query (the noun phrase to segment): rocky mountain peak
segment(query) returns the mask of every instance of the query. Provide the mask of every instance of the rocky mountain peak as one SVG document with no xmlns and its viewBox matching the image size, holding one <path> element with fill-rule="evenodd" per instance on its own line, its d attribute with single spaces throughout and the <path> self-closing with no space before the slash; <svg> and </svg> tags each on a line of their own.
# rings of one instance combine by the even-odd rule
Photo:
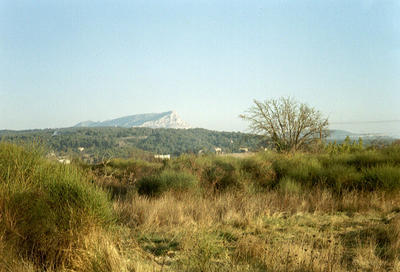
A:
<svg viewBox="0 0 400 272">
<path fill-rule="evenodd" d="M 187 123 L 180 118 L 175 110 L 159 113 L 154 113 L 140 114 L 122 117 L 115 119 L 99 122 L 87 121 L 79 123 L 74 127 L 106 127 L 110 126 L 115 127 L 139 127 L 162 128 L 175 128 L 186 129 L 191 127 Z"/>
</svg>

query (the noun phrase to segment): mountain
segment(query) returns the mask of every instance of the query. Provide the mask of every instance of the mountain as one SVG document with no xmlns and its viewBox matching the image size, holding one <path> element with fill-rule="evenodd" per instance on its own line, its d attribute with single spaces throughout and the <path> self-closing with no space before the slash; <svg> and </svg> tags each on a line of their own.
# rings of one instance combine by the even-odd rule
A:
<svg viewBox="0 0 400 272">
<path fill-rule="evenodd" d="M 169 112 L 157 113 L 152 113 L 132 115 L 110 120 L 99 122 L 87 121 L 79 123 L 74 127 L 123 127 L 127 128 L 134 127 L 164 128 L 186 129 L 191 127 L 185 122 L 181 119 L 175 111 L 167 111 Z"/>
<path fill-rule="evenodd" d="M 344 140 L 348 135 L 351 139 L 353 138 L 357 138 L 358 140 L 359 135 L 345 130 L 329 130 L 329 134 L 327 138 L 329 140 Z"/>
<path fill-rule="evenodd" d="M 394 138 L 387 135 L 382 134 L 378 133 L 355 133 L 344 130 L 329 130 L 329 135 L 327 138 L 328 141 L 335 141 L 339 142 L 344 141 L 347 136 L 353 141 L 353 140 L 357 140 L 360 138 L 364 139 L 363 140 L 368 142 L 376 140 L 384 140 L 390 141 L 394 140 Z"/>
</svg>

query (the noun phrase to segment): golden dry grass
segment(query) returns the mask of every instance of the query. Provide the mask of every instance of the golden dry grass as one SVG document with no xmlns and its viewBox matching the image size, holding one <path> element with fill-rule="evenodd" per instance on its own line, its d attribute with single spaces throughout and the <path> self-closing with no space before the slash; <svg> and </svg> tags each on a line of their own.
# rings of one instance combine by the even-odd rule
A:
<svg viewBox="0 0 400 272">
<path fill-rule="evenodd" d="M 138 240 L 139 246 L 153 256 L 154 267 L 167 271 L 387 271 L 399 268 L 399 225 L 400 217 L 397 213 L 400 206 L 399 195 L 383 195 L 376 193 L 348 193 L 339 198 L 326 191 L 317 191 L 301 195 L 287 194 L 273 191 L 261 194 L 229 193 L 211 196 L 168 193 L 157 199 L 151 199 L 133 194 L 123 201 L 116 201 L 114 207 L 121 221 Z M 171 241 L 175 241 L 178 245 L 173 247 Z"/>
</svg>

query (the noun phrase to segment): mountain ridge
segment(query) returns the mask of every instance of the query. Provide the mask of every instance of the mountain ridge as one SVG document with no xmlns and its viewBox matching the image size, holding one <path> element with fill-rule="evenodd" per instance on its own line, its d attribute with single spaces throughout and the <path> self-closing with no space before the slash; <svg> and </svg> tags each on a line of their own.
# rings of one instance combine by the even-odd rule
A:
<svg viewBox="0 0 400 272">
<path fill-rule="evenodd" d="M 192 127 L 181 119 L 175 111 L 171 110 L 166 112 L 158 113 L 150 113 L 130 115 L 104 121 L 95 122 L 93 121 L 84 121 L 77 124 L 73 127 L 123 127 L 127 128 L 134 127 L 164 128 L 187 129 Z"/>
</svg>

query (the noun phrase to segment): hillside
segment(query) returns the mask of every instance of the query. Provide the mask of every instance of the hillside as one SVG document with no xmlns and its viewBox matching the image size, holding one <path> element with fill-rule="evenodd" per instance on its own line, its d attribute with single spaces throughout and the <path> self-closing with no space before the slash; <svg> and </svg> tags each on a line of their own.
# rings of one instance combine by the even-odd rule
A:
<svg viewBox="0 0 400 272">
<path fill-rule="evenodd" d="M 76 128 L 52 129 L 21 131 L 0 131 L 0 136 L 4 141 L 23 142 L 40 142 L 59 155 L 77 155 L 91 161 L 98 161 L 105 157 L 138 157 L 142 158 L 151 156 L 150 153 L 163 154 L 169 154 L 176 156 L 185 153 L 197 153 L 201 150 L 205 153 L 214 152 L 214 147 L 220 147 L 224 153 L 239 152 L 240 147 L 246 147 L 250 150 L 255 150 L 263 146 L 262 137 L 256 135 L 237 132 L 221 132 L 202 129 L 163 129 L 141 128 L 99 127 L 92 128 Z M 83 151 L 78 150 L 79 147 L 84 147 Z"/>
</svg>

